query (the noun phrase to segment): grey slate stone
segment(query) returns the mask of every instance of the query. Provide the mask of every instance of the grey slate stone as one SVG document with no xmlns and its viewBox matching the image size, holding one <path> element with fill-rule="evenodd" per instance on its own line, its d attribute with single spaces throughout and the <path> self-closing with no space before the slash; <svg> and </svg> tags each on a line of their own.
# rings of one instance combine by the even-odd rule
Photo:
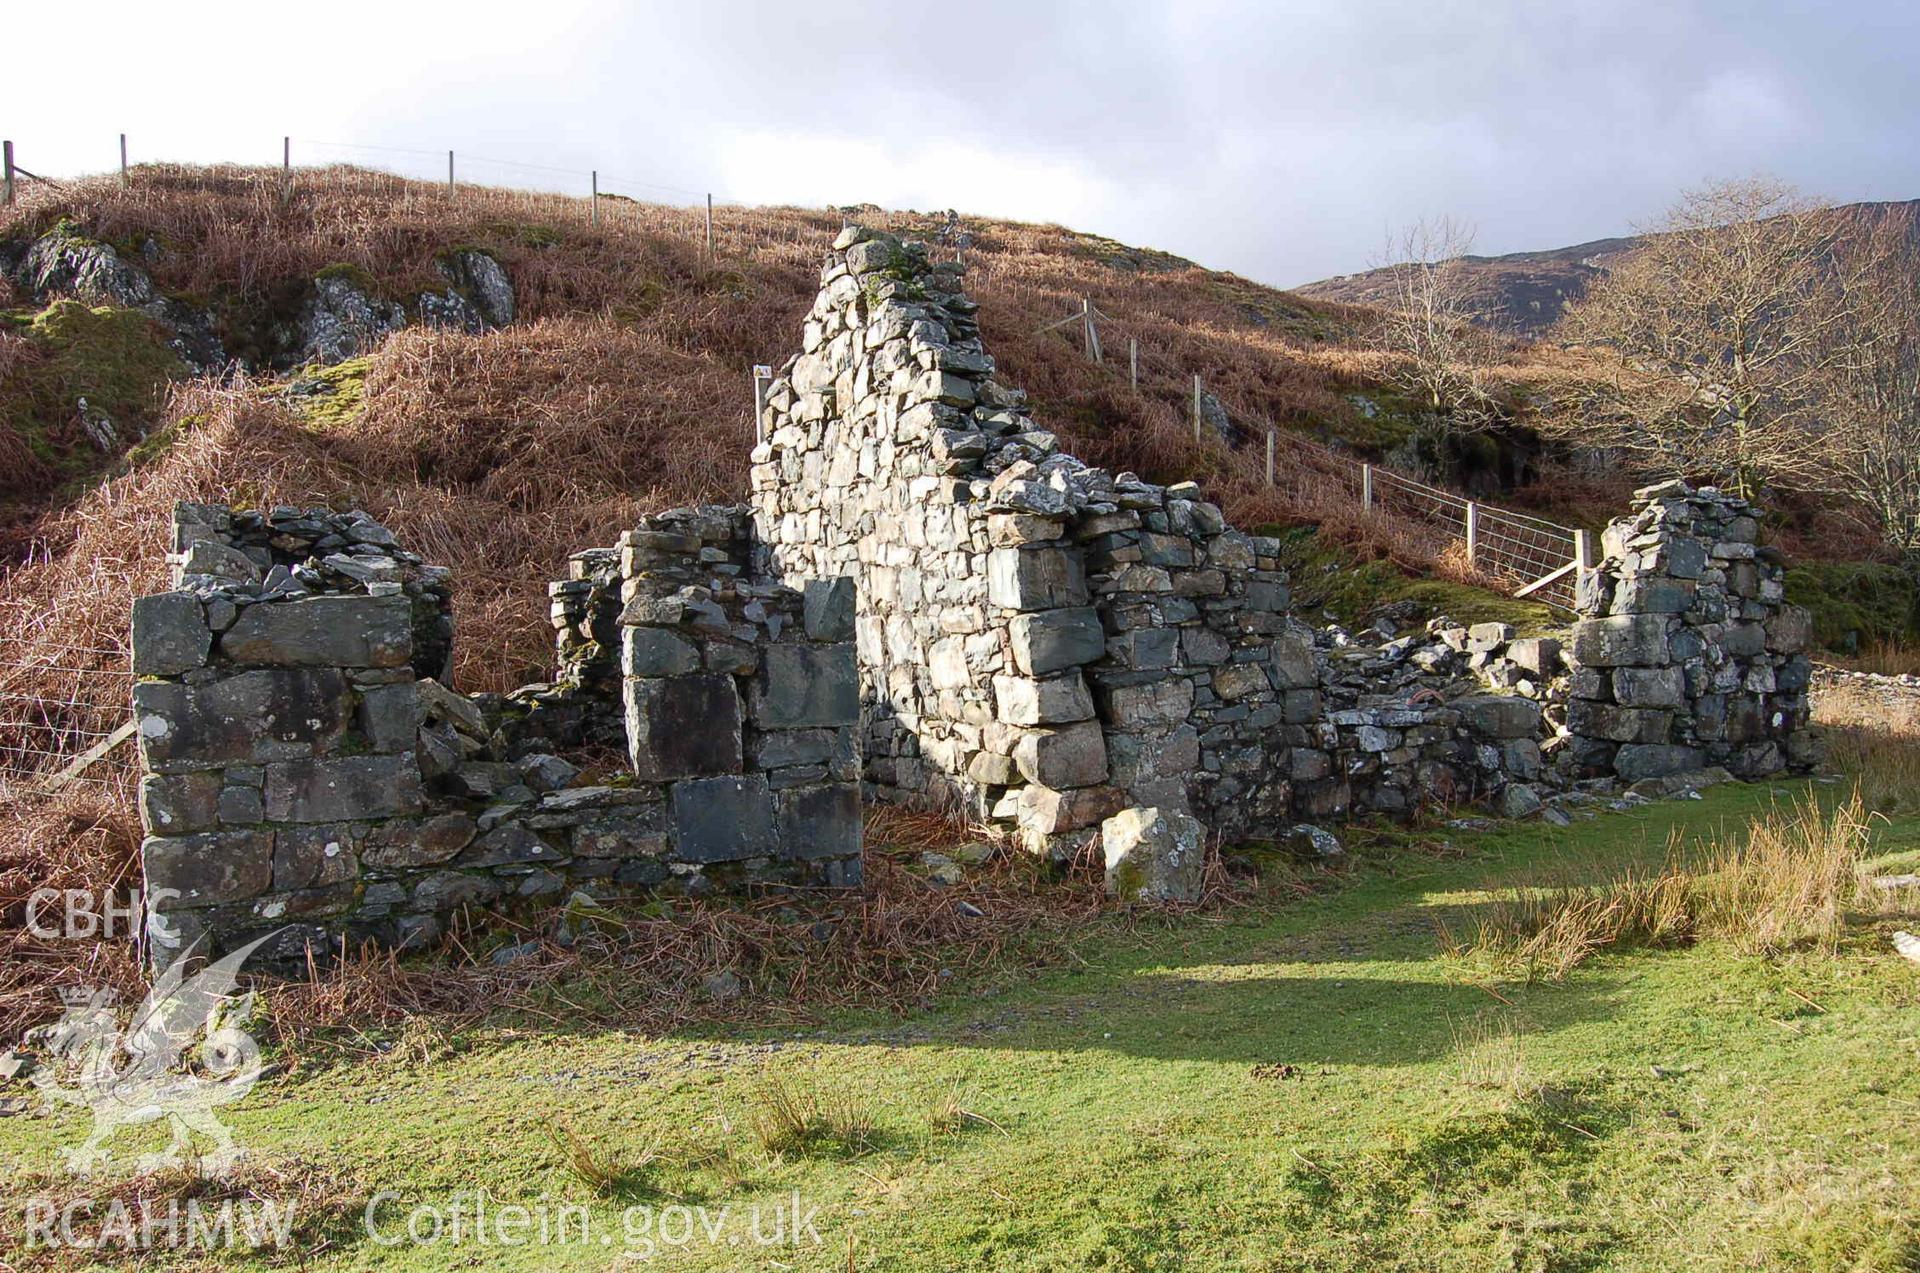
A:
<svg viewBox="0 0 1920 1273">
<path fill-rule="evenodd" d="M 421 718 L 420 698 L 413 682 L 404 681 L 392 684 L 368 687 L 362 690 L 358 724 L 374 750 L 380 752 L 397 752 L 414 748 Z"/>
<path fill-rule="evenodd" d="M 504 885 L 488 876 L 448 870 L 437 872 L 420 881 L 414 888 L 411 903 L 415 909 L 435 915 L 445 914 L 465 906 L 483 905 L 496 899 L 504 892 Z"/>
<path fill-rule="evenodd" d="M 1075 669 L 1043 680 L 1009 676 L 994 676 L 992 683 L 998 719 L 1016 725 L 1060 724 L 1091 719 L 1094 714 L 1093 700 L 1079 671 Z"/>
<path fill-rule="evenodd" d="M 1013 659 L 1020 671 L 1030 676 L 1038 676 L 1097 660 L 1106 653 L 1106 638 L 1096 611 L 1088 606 L 1015 615 L 1008 626 Z"/>
<path fill-rule="evenodd" d="M 1199 821 L 1191 816 L 1160 808 L 1134 807 L 1118 812 L 1101 823 L 1101 838 L 1106 864 L 1105 885 L 1108 892 L 1122 900 L 1148 902 L 1194 902 L 1202 895 L 1205 860 L 1205 829 Z"/>
<path fill-rule="evenodd" d="M 627 676 L 647 678 L 671 677 L 700 670 L 701 662 L 700 650 L 696 645 L 673 632 L 654 627 L 629 626 L 622 630 L 622 668 Z"/>
<path fill-rule="evenodd" d="M 200 685 L 156 681 L 136 683 L 133 694 L 142 759 L 151 767 L 288 759 L 330 750 L 346 731 L 351 703 L 344 675 L 334 669 L 266 669 L 243 672 Z"/>
<path fill-rule="evenodd" d="M 742 766 L 742 718 L 739 696 L 730 674 L 704 673 L 661 679 L 628 679 L 625 686 L 629 748 L 634 771 L 642 780 L 655 781 L 739 772 Z"/>
<path fill-rule="evenodd" d="M 1655 668 L 1622 667 L 1614 670 L 1612 680 L 1615 701 L 1624 707 L 1673 708 L 1681 706 L 1686 696 L 1685 674 L 1678 665 Z"/>
<path fill-rule="evenodd" d="M 714 863 L 769 855 L 778 848 L 771 792 L 763 776 L 753 775 L 686 780 L 673 785 L 669 799 L 676 857 L 691 863 Z"/>
<path fill-rule="evenodd" d="M 246 664 L 323 667 L 398 667 L 406 665 L 412 653 L 411 602 L 403 593 L 384 596 L 330 595 L 250 605 L 221 638 L 220 649 L 229 659 Z"/>
<path fill-rule="evenodd" d="M 270 832 L 236 831 L 163 838 L 151 837 L 142 842 L 145 887 L 156 908 L 208 906 L 245 900 L 263 894 L 272 883 L 274 837 Z M 160 890 L 174 890 L 179 896 L 161 903 Z"/>
<path fill-rule="evenodd" d="M 626 858 L 661 855 L 668 849 L 665 806 L 657 804 L 614 809 L 584 820 L 574 829 L 572 842 L 576 856 L 594 858 Z"/>
<path fill-rule="evenodd" d="M 837 578 L 809 580 L 803 585 L 803 628 L 808 640 L 818 642 L 843 642 L 853 638 L 856 607 L 855 581 L 851 577 L 843 576 Z"/>
<path fill-rule="evenodd" d="M 346 824 L 325 824 L 314 826 L 280 828 L 275 834 L 272 888 L 277 892 L 325 887 L 355 880 L 359 873 L 352 828 Z"/>
<path fill-rule="evenodd" d="M 389 755 L 353 756 L 277 762 L 266 765 L 264 801 L 269 822 L 326 822 L 399 816 L 419 812 L 422 802 L 418 768 L 412 752 Z"/>
<path fill-rule="evenodd" d="M 1108 768 L 1104 736 L 1098 721 L 1086 721 L 1057 729 L 1028 731 L 1021 736 L 1014 750 L 1014 762 L 1026 780 L 1045 787 L 1060 789 L 1094 786 L 1107 780 Z"/>
<path fill-rule="evenodd" d="M 417 820 L 391 820 L 368 829 L 361 841 L 359 851 L 364 865 L 385 869 L 418 867 L 438 864 L 450 860 L 474 839 L 478 827 L 467 814 L 455 812 Z"/>
<path fill-rule="evenodd" d="M 1569 704 L 1568 723 L 1574 734 L 1624 743 L 1663 743 L 1668 740 L 1673 714 L 1663 709 L 1626 707 L 1584 700 L 1575 700 Z"/>
<path fill-rule="evenodd" d="M 1620 747 L 1614 758 L 1615 769 L 1621 779 L 1629 783 L 1702 768 L 1706 762 L 1703 752 L 1697 748 L 1677 745 L 1632 743 Z"/>
<path fill-rule="evenodd" d="M 565 856 L 522 823 L 507 821 L 478 836 L 454 859 L 455 865 L 464 868 L 489 867 L 555 860 Z"/>
<path fill-rule="evenodd" d="M 1084 568 L 1078 552 L 1063 548 L 1033 547 L 1002 547 L 989 551 L 987 564 L 989 601 L 995 605 L 1022 611 L 1035 611 L 1086 605 L 1088 597 Z"/>
<path fill-rule="evenodd" d="M 1541 729 L 1541 707 L 1537 702 L 1521 697 L 1498 695 L 1476 695 L 1455 700 L 1450 706 L 1461 714 L 1462 720 L 1469 730 L 1483 738 L 1498 739 L 1517 739 L 1534 737 Z"/>
<path fill-rule="evenodd" d="M 170 592 L 137 597 L 133 603 L 131 644 L 133 673 L 137 676 L 171 676 L 204 666 L 213 643 L 201 603 L 194 595 L 184 592 Z"/>
<path fill-rule="evenodd" d="M 1669 662 L 1668 633 L 1670 620 L 1665 614 L 1635 614 L 1580 620 L 1573 628 L 1573 658 L 1589 667 L 1660 666 Z"/>
<path fill-rule="evenodd" d="M 826 646 L 774 645 L 762 650 L 760 674 L 754 680 L 752 713 L 755 726 L 765 729 L 855 725 L 859 718 L 859 679 L 854 647 L 850 642 Z"/>
<path fill-rule="evenodd" d="M 782 856 L 803 860 L 857 856 L 862 850 L 863 828 L 859 787 L 846 783 L 786 789 L 775 795 L 777 826 Z"/>
<path fill-rule="evenodd" d="M 218 817 L 221 824 L 229 828 L 257 824 L 265 821 L 262 793 L 259 788 L 243 786 L 226 786 L 221 789 L 218 801 Z"/>
<path fill-rule="evenodd" d="M 148 834 L 156 836 L 178 836 L 193 832 L 213 830 L 218 818 L 222 778 L 216 771 L 173 775 L 146 775 L 140 783 L 140 808 L 143 824 Z"/>
</svg>

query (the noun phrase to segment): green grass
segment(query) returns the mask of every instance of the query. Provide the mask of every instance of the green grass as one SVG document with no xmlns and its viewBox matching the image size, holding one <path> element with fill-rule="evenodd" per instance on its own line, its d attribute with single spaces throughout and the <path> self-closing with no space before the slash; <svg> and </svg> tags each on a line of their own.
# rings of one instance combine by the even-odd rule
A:
<svg viewBox="0 0 1920 1273">
<path fill-rule="evenodd" d="M 1788 600 L 1808 608 L 1813 618 L 1815 641 L 1824 649 L 1850 655 L 1878 643 L 1920 644 L 1920 587 L 1911 575 L 1898 566 L 1859 562 L 1805 562 L 1789 568 L 1786 581 Z"/>
<path fill-rule="evenodd" d="M 1660 859 L 1669 835 L 1741 826 L 1802 788 L 1734 787 L 1567 827 L 1385 838 L 1336 886 L 1308 900 L 1159 925 L 1105 922 L 1080 943 L 1073 964 L 1001 993 L 960 985 L 935 1010 L 902 1019 L 849 1015 L 797 1030 L 719 1029 L 660 1038 L 570 1028 L 563 1019 L 470 1025 L 432 1062 L 402 1054 L 269 1080 L 227 1116 L 258 1164 L 296 1175 L 301 1162 L 342 1174 L 344 1198 L 306 1233 L 332 1240 L 303 1267 L 327 1270 L 612 1268 L 625 1201 L 584 1183 L 548 1129 L 576 1128 L 598 1164 L 648 1163 L 649 1206 L 728 1207 L 734 1220 L 800 1195 L 825 1244 L 775 1252 L 697 1241 L 651 1251 L 659 1268 L 845 1268 L 864 1269 L 1911 1270 L 1920 1256 L 1920 1067 L 1914 1064 L 1920 973 L 1886 951 L 1887 919 L 1857 922 L 1834 954 L 1742 955 L 1725 945 L 1603 955 L 1554 984 L 1492 983 L 1438 949 L 1435 922 L 1487 904 L 1490 887 L 1558 863 L 1606 870 Z M 361 1202 L 375 1189 L 438 1205 L 485 1187 L 496 1205 L 547 1199 L 582 1205 L 615 1243 L 481 1250 L 375 1245 L 359 1228 Z M 754 1116 L 772 1086 L 863 1109 L 872 1132 L 828 1152 L 765 1153 L 754 1141 Z M 0 1161 L 20 1171 L 0 1188 L 0 1224 L 49 1179 L 55 1146 L 77 1142 L 82 1120 L 67 1115 L 0 1120 Z M 1876 853 L 1920 851 L 1920 818 L 1878 824 Z M 928 1117 L 963 1091 L 966 1120 Z"/>
<path fill-rule="evenodd" d="M 1347 627 L 1363 627 L 1379 607 L 1399 601 L 1413 601 L 1423 619 L 1444 615 L 1460 623 L 1505 622 L 1523 635 L 1538 635 L 1564 630 L 1569 618 L 1548 606 L 1498 592 L 1443 580 L 1411 578 L 1390 561 L 1361 561 L 1343 547 L 1324 541 L 1312 527 L 1262 527 L 1258 533 L 1276 535 L 1281 541 L 1282 564 L 1290 573 L 1296 611 L 1311 621 L 1320 611 L 1330 611 Z"/>
</svg>

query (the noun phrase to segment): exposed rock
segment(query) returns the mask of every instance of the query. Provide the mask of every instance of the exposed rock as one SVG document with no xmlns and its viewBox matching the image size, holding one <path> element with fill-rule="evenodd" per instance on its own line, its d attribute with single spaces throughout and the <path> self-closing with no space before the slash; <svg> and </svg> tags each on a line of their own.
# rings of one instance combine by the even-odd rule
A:
<svg viewBox="0 0 1920 1273">
<path fill-rule="evenodd" d="M 312 293 L 304 304 L 296 322 L 296 354 L 292 362 L 337 363 L 370 351 L 385 337 L 407 325 L 405 309 L 396 302 L 375 298 L 350 273 L 324 274 L 314 280 Z"/>
<path fill-rule="evenodd" d="M 1106 867 L 1105 879 L 1107 892 L 1126 901 L 1161 902 L 1196 902 L 1203 892 L 1205 830 L 1197 820 L 1185 814 L 1154 808 L 1136 807 L 1123 810 L 1100 824 Z"/>
</svg>

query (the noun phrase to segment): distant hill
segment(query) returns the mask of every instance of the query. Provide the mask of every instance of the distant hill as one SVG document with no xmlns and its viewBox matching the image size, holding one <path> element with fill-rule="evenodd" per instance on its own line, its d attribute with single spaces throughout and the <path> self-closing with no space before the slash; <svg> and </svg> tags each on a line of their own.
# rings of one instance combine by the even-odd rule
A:
<svg viewBox="0 0 1920 1273">
<path fill-rule="evenodd" d="M 1477 316 L 1485 324 L 1537 339 L 1558 320 L 1567 305 L 1582 296 L 1590 281 L 1608 268 L 1608 262 L 1634 250 L 1644 240 L 1640 235 L 1601 239 L 1562 248 L 1463 258 L 1474 281 Z M 1327 279 L 1292 289 L 1298 295 L 1324 301 L 1376 306 L 1389 303 L 1393 297 L 1392 266 Z M 1863 216 L 1898 215 L 1908 220 L 1920 234 L 1920 200 L 1901 202 L 1868 202 L 1846 205 L 1842 210 Z"/>
</svg>

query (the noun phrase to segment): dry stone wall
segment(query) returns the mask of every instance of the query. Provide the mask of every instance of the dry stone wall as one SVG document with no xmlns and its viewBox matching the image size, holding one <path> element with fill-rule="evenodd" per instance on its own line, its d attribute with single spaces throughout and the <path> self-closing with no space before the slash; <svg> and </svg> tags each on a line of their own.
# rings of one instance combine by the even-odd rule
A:
<svg viewBox="0 0 1920 1273">
<path fill-rule="evenodd" d="M 1818 744 L 1809 726 L 1810 616 L 1785 600 L 1785 564 L 1778 550 L 1760 543 L 1759 512 L 1745 501 L 1708 487 L 1697 491 L 1676 480 L 1636 492 L 1636 512 L 1608 526 L 1603 538 L 1604 560 L 1581 581 L 1578 600 L 1583 618 L 1573 627 L 1568 762 L 1578 776 L 1611 775 L 1630 783 L 1710 766 L 1724 767 L 1740 778 L 1754 778 L 1815 763 Z"/>
<path fill-rule="evenodd" d="M 1191 483 L 1167 487 L 1081 464 L 1030 418 L 1021 393 L 996 381 L 956 264 L 932 264 L 923 247 L 853 226 L 837 239 L 797 354 L 769 386 L 752 473 L 756 533 L 771 573 L 793 581 L 850 578 L 861 600 L 855 635 L 861 673 L 866 781 L 878 799 L 953 803 L 1015 829 L 1032 848 L 1067 854 L 1092 838 L 1102 820 L 1131 805 L 1201 813 L 1215 830 L 1234 835 L 1289 815 L 1291 749 L 1315 746 L 1319 690 L 1306 632 L 1287 621 L 1288 591 L 1274 542 L 1236 532 Z"/>
<path fill-rule="evenodd" d="M 198 941 L 203 952 L 270 935 L 261 958 L 294 961 L 364 938 L 403 948 L 436 940 L 447 915 L 465 906 L 548 905 L 570 893 L 697 892 L 753 881 L 844 886 L 858 882 L 861 844 L 850 592 L 842 585 L 799 590 L 745 578 L 746 509 L 682 510 L 649 520 L 612 551 L 575 558 L 592 587 L 556 594 L 562 648 L 596 673 L 592 693 L 579 678 L 506 697 L 460 695 L 442 685 L 452 646 L 448 572 L 422 563 L 366 514 L 290 509 L 245 514 L 217 506 L 181 505 L 176 514 L 173 590 L 136 600 L 133 621 L 134 704 L 142 763 L 143 856 L 152 957 L 162 965 Z M 603 709 L 602 651 L 618 645 L 614 719 L 631 722 L 633 772 L 591 782 L 575 763 L 540 747 L 558 722 Z M 622 604 L 606 632 L 609 587 Z"/>
</svg>

